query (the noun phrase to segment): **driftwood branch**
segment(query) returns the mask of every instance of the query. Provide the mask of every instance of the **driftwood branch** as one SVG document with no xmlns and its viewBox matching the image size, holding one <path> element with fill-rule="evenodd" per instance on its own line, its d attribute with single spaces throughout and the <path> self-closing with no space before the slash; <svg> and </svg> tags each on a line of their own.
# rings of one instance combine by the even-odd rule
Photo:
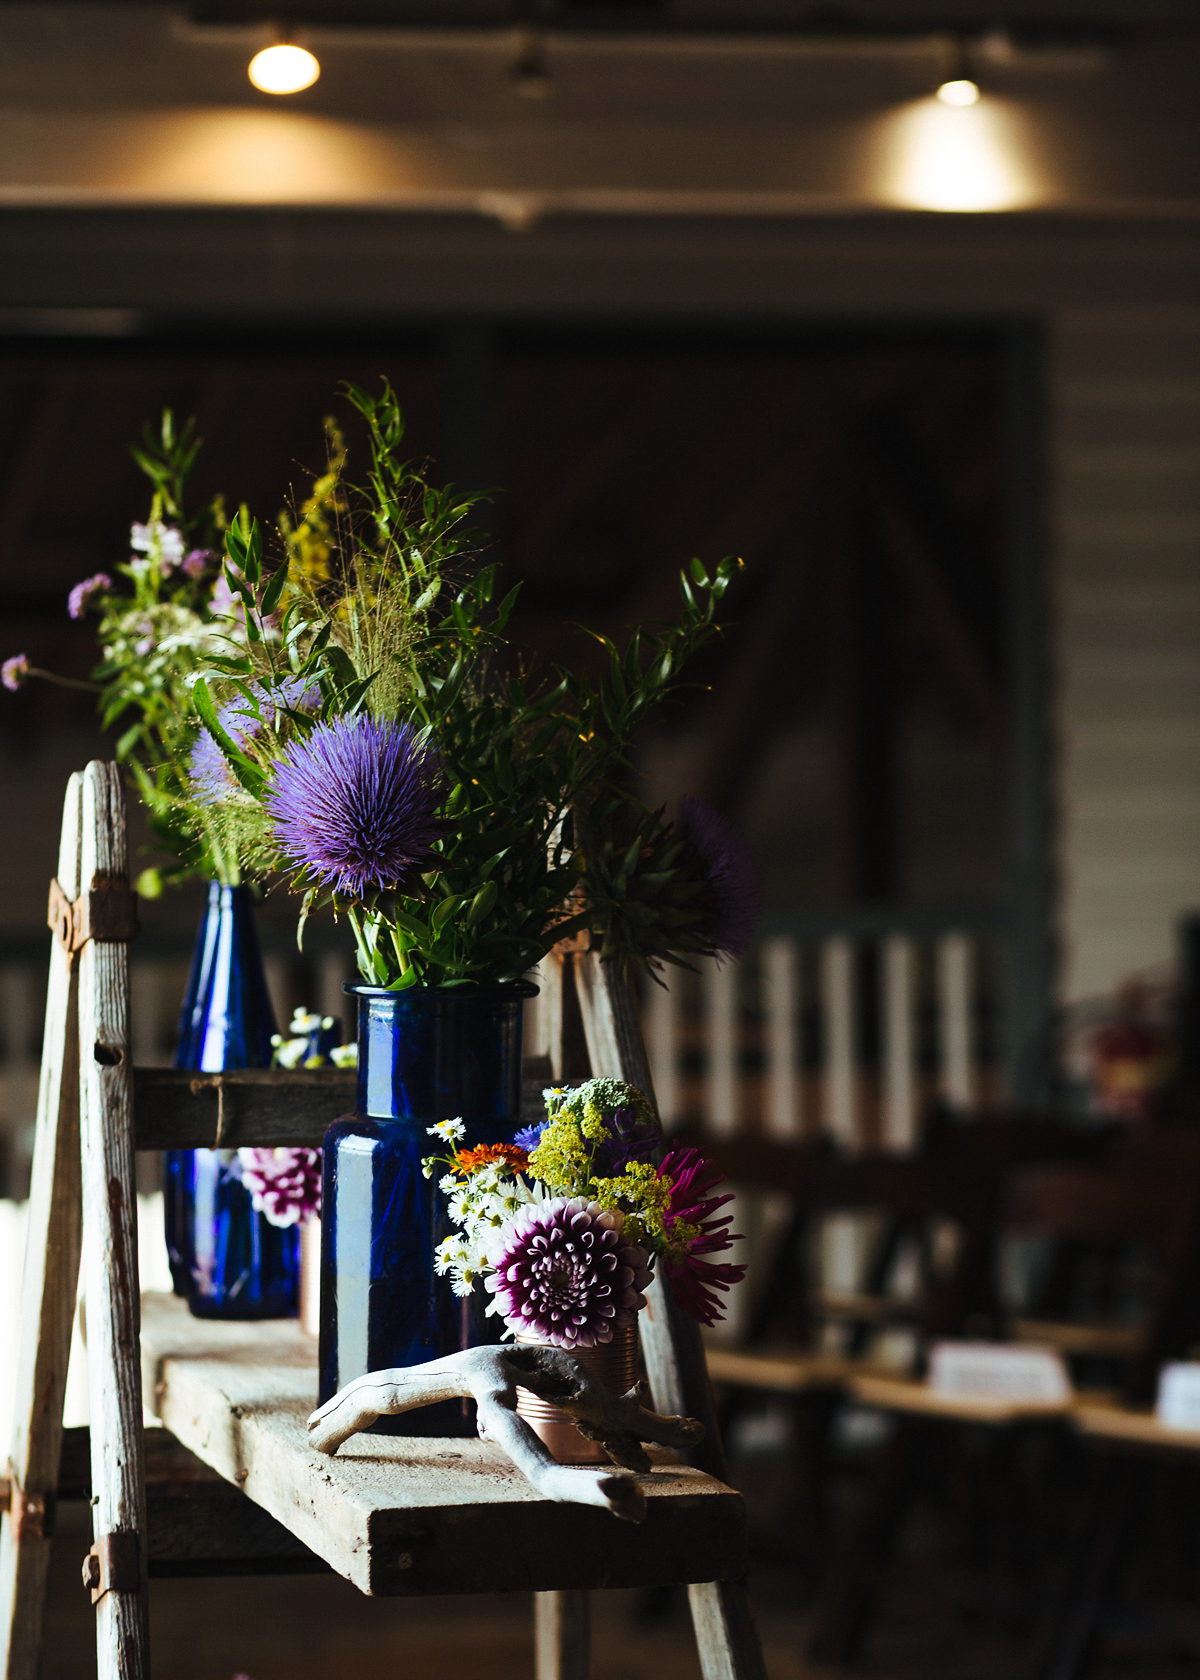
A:
<svg viewBox="0 0 1200 1680">
<path fill-rule="evenodd" d="M 598 1505 L 627 1520 L 641 1522 L 645 1513 L 644 1494 L 632 1474 L 559 1465 L 516 1409 L 518 1384 L 569 1414 L 586 1438 L 602 1442 L 611 1459 L 626 1472 L 648 1472 L 652 1465 L 640 1443 L 647 1441 L 675 1448 L 691 1447 L 704 1435 L 703 1425 L 690 1418 L 661 1416 L 641 1407 L 637 1389 L 616 1397 L 588 1375 L 569 1353 L 552 1347 L 486 1347 L 472 1349 L 418 1366 L 370 1373 L 348 1384 L 308 1418 L 309 1444 L 327 1455 L 383 1415 L 394 1415 L 447 1399 L 472 1398 L 477 1402 L 478 1434 L 499 1444 L 539 1493 L 548 1499 Z"/>
</svg>

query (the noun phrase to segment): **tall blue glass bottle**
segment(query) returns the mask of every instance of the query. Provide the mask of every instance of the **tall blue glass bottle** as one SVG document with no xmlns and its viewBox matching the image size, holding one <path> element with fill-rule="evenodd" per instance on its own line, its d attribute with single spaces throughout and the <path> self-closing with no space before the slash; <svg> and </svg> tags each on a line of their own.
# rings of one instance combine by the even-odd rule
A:
<svg viewBox="0 0 1200 1680">
<path fill-rule="evenodd" d="M 253 1209 L 249 1192 L 243 1187 L 236 1150 L 187 1150 L 167 1152 L 164 1182 L 167 1244 L 176 1293 L 186 1296 L 191 1312 L 198 1317 L 244 1319 L 294 1316 L 298 1310 L 299 1248 L 297 1227 L 279 1230 Z M 183 1007 L 175 1066 L 209 1072 L 270 1065 L 275 1022 L 265 980 L 249 888 L 224 886 L 210 882 Z"/>
<path fill-rule="evenodd" d="M 537 989 L 523 982 L 490 989 L 434 988 L 392 992 L 362 985 L 346 988 L 358 997 L 357 1113 L 334 1122 L 324 1141 L 319 1404 L 367 1371 L 417 1364 L 499 1338 L 503 1322 L 483 1315 L 488 1299 L 481 1290 L 463 1301 L 434 1270 L 434 1248 L 452 1229 L 437 1179 L 422 1176 L 422 1158 L 447 1151 L 426 1129 L 442 1119 L 461 1118 L 465 1126 L 464 1147 L 511 1140 L 520 1123 L 523 1004 Z M 429 1436 L 474 1434 L 474 1404 L 449 1400 L 394 1418 L 381 1418 L 373 1429 L 379 1433 Z"/>
</svg>

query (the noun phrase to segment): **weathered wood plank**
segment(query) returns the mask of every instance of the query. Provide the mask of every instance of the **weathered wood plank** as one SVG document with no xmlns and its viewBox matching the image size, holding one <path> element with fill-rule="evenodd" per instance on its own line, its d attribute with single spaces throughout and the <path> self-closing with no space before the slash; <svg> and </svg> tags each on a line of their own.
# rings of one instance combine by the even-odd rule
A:
<svg viewBox="0 0 1200 1680">
<path fill-rule="evenodd" d="M 624 1524 L 600 1509 L 551 1502 L 538 1495 L 497 1447 L 477 1440 L 359 1435 L 330 1458 L 310 1450 L 305 1422 L 316 1398 L 316 1349 L 294 1321 L 240 1324 L 196 1321 L 173 1296 L 144 1296 L 142 1345 L 147 1398 L 170 1432 L 366 1593 L 407 1596 L 480 1590 L 546 1590 L 681 1582 L 740 1576 L 746 1567 L 744 1506 L 739 1494 L 653 1448 L 656 1470 L 641 1481 L 648 1500 L 645 1524 Z"/>
<path fill-rule="evenodd" d="M 590 1600 L 587 1591 L 558 1591 L 535 1593 L 535 1680 L 588 1680 L 590 1664 Z"/>
<path fill-rule="evenodd" d="M 151 1428 L 144 1434 L 149 1570 L 150 1578 L 330 1572 L 328 1564 L 234 1486 L 191 1453 L 165 1429 Z M 58 1501 L 91 1499 L 90 1434 L 86 1427 L 64 1431 Z"/>
<path fill-rule="evenodd" d="M 688 1456 L 721 1482 L 727 1479 L 726 1463 L 698 1325 L 677 1307 L 669 1291 L 656 1276 L 641 1317 L 640 1339 L 655 1406 L 660 1412 L 686 1414 L 706 1423 L 706 1439 Z M 631 988 L 624 974 L 589 951 L 575 958 L 577 988 L 593 1076 L 622 1079 L 642 1089 L 654 1103 L 654 1089 Z M 743 1573 L 742 1579 L 716 1578 L 689 1586 L 689 1599 L 703 1680 L 766 1680 L 763 1658 Z"/>
<path fill-rule="evenodd" d="M 135 1173 L 128 1024 L 128 952 L 125 944 L 88 941 L 79 953 L 79 1046 L 83 1224 L 82 1248 L 88 1332 L 89 1405 L 92 1428 L 93 1530 L 98 1547 L 113 1535 L 132 1536 L 136 1552 L 136 1580 L 102 1593 L 96 1602 L 98 1680 L 150 1680 L 146 1579 L 147 1559 L 143 1464 Z M 127 869 L 124 799 L 117 765 L 93 761 L 84 772 L 80 877 L 86 889 L 96 876 L 124 879 Z"/>
<path fill-rule="evenodd" d="M 21 1330 L 9 1461 L 16 1488 L 0 1525 L 0 1672 L 6 1680 L 35 1680 L 49 1566 L 54 1498 L 59 1476 L 63 1403 L 79 1269 L 80 1239 L 80 1191 L 78 1097 L 77 988 L 73 965 L 65 949 L 52 939 L 21 1300 Z M 71 776 L 65 798 L 57 878 L 69 899 L 78 896 L 82 776 Z"/>
<path fill-rule="evenodd" d="M 329 1069 L 294 1070 L 252 1069 L 203 1074 L 188 1070 L 139 1068 L 134 1073 L 136 1144 L 137 1149 L 260 1146 L 319 1146 L 329 1125 L 338 1117 L 354 1110 L 355 1076 L 353 1070 Z"/>
<path fill-rule="evenodd" d="M 252 1069 L 213 1073 L 157 1068 L 134 1069 L 135 1133 L 137 1149 L 261 1146 L 319 1146 L 330 1123 L 355 1109 L 355 1071 L 330 1068 L 300 1070 Z M 522 1089 L 522 1112 L 526 1118 L 544 1117 L 541 1080 L 526 1080 Z"/>
</svg>

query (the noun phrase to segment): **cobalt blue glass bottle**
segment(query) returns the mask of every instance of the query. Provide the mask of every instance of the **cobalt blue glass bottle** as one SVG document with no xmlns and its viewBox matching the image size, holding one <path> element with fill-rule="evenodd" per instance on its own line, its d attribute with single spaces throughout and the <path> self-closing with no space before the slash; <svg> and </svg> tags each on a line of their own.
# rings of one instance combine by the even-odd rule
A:
<svg viewBox="0 0 1200 1680">
<path fill-rule="evenodd" d="M 236 1149 L 168 1151 L 164 1184 L 167 1245 L 176 1292 L 186 1296 L 191 1312 L 198 1317 L 244 1319 L 294 1316 L 298 1309 L 299 1249 L 297 1228 L 278 1229 L 253 1209 L 249 1192 L 243 1187 Z M 270 1065 L 275 1024 L 262 964 L 249 887 L 224 885 L 210 881 L 182 1012 L 175 1066 L 209 1072 Z"/>
<path fill-rule="evenodd" d="M 446 1149 L 426 1129 L 442 1119 L 461 1118 L 466 1129 L 461 1147 L 510 1141 L 520 1122 L 523 1003 L 537 988 L 518 982 L 493 988 L 414 988 L 400 993 L 362 985 L 346 987 L 358 997 L 357 1113 L 334 1122 L 324 1140 L 319 1403 L 367 1371 L 417 1364 L 501 1337 L 503 1324 L 483 1315 L 488 1298 L 481 1289 L 464 1301 L 434 1269 L 434 1248 L 452 1229 L 437 1178 L 425 1179 L 420 1162 Z M 428 1436 L 474 1434 L 474 1408 L 471 1402 L 446 1401 L 374 1424 L 376 1433 Z"/>
</svg>

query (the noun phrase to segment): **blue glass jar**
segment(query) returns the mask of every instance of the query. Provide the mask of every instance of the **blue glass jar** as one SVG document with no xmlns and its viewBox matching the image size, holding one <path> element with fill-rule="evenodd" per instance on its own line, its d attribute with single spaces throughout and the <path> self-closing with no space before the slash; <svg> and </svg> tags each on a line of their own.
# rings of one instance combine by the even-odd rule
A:
<svg viewBox="0 0 1200 1680">
<path fill-rule="evenodd" d="M 246 1319 L 294 1316 L 298 1310 L 299 1244 L 297 1228 L 277 1229 L 255 1210 L 243 1184 L 236 1150 L 179 1150 L 166 1153 L 164 1191 L 167 1246 L 176 1293 L 184 1295 L 194 1316 L 212 1318 Z M 249 888 L 210 882 L 182 1012 L 175 1066 L 207 1071 L 270 1066 L 275 1023 L 265 979 Z"/>
<path fill-rule="evenodd" d="M 434 1270 L 434 1247 L 453 1230 L 437 1180 L 423 1177 L 422 1158 L 447 1151 L 426 1129 L 442 1119 L 461 1118 L 466 1130 L 461 1146 L 510 1141 L 520 1122 L 523 1005 L 537 988 L 521 981 L 492 989 L 432 988 L 393 992 L 366 986 L 347 987 L 358 999 L 357 1113 L 337 1120 L 324 1141 L 319 1404 L 367 1371 L 414 1365 L 499 1338 L 504 1326 L 496 1316 L 484 1318 L 488 1298 L 481 1289 L 463 1301 Z M 474 1434 L 474 1403 L 448 1400 L 395 1418 L 381 1418 L 373 1429 L 379 1433 L 428 1436 Z"/>
</svg>

